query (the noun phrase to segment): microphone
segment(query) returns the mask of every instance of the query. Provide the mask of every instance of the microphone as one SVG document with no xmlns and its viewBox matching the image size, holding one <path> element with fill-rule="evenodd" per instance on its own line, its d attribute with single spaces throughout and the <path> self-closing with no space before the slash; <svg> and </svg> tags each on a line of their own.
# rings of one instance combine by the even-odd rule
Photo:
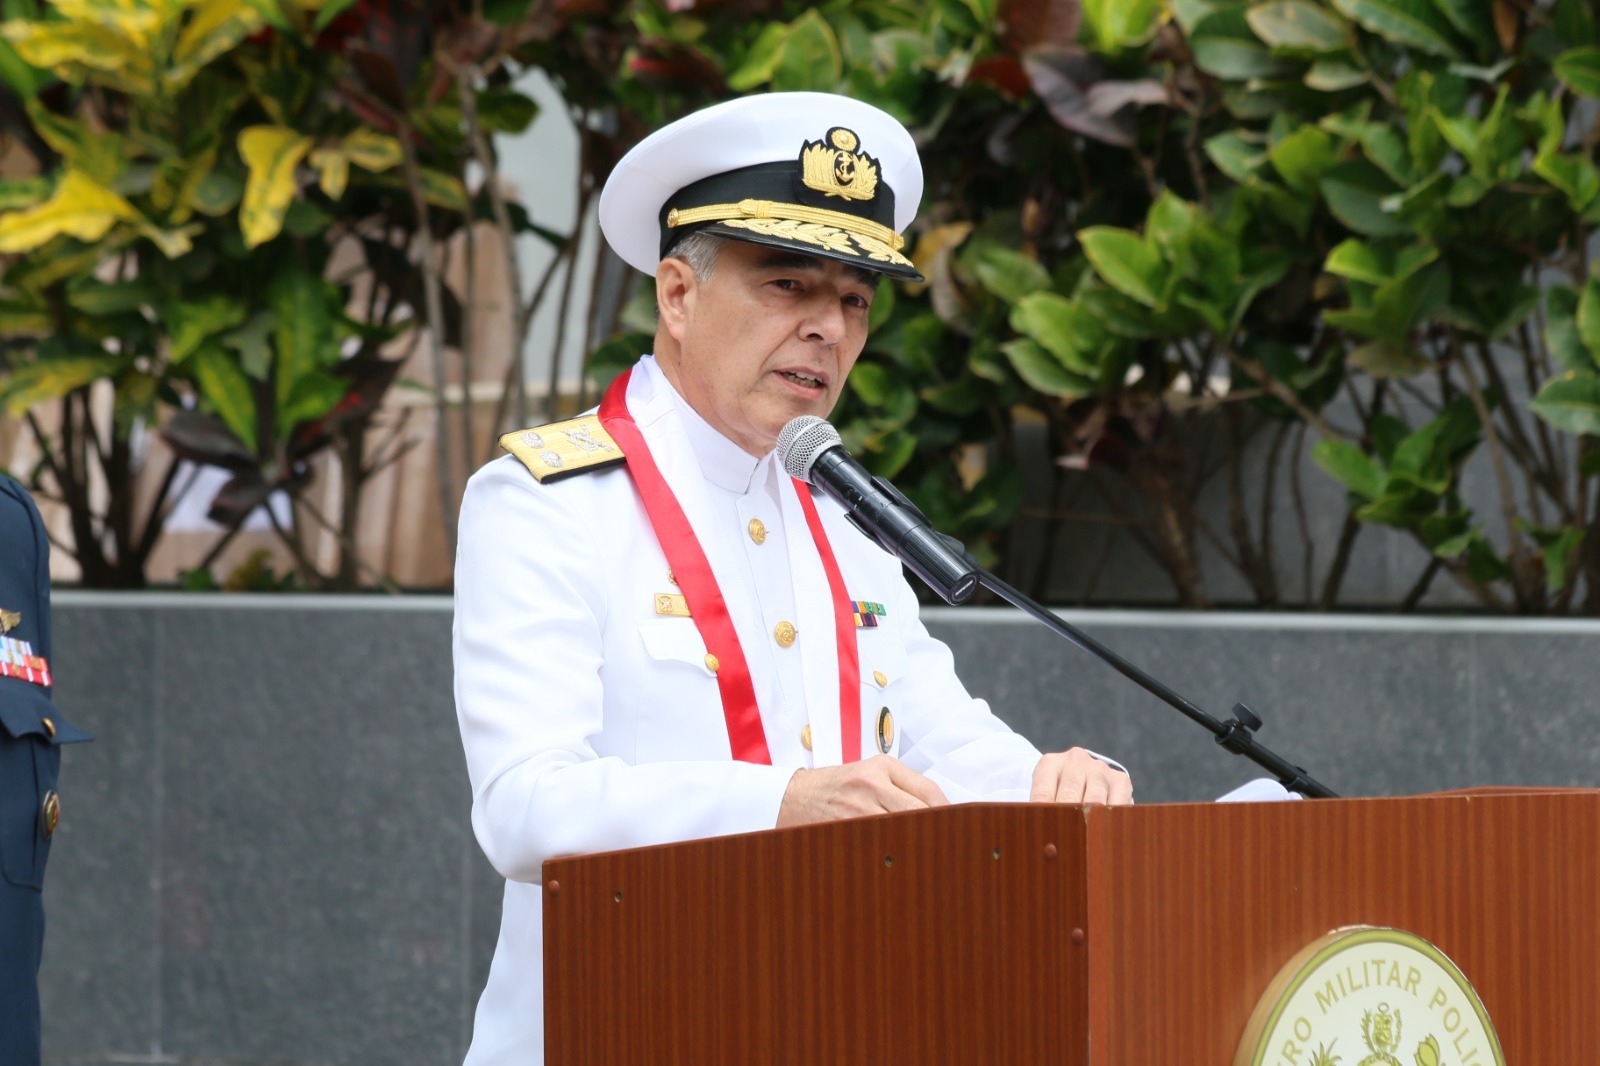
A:
<svg viewBox="0 0 1600 1066">
<path fill-rule="evenodd" d="M 807 415 L 792 419 L 781 431 L 775 448 L 788 475 L 818 487 L 844 507 L 851 523 L 903 563 L 950 604 L 962 604 L 974 593 L 979 581 L 978 568 L 960 548 L 946 541 L 908 500 L 885 479 L 873 476 L 845 451 L 838 431 L 822 418 Z"/>
</svg>

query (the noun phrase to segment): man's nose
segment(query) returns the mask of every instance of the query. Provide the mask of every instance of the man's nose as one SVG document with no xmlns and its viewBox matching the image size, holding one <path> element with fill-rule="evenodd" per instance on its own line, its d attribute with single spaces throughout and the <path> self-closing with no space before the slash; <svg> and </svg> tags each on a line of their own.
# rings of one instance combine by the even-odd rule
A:
<svg viewBox="0 0 1600 1066">
<path fill-rule="evenodd" d="M 838 345 L 844 339 L 846 328 L 845 314 L 839 298 L 835 293 L 817 297 L 802 324 L 802 336 L 807 340 L 817 341 L 829 346 Z"/>
</svg>

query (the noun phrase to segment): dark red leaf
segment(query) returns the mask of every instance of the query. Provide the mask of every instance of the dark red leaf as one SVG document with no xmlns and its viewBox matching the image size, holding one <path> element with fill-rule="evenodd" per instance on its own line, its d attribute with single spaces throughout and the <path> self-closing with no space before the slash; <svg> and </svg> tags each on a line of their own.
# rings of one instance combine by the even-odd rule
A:
<svg viewBox="0 0 1600 1066">
<path fill-rule="evenodd" d="M 212 521 L 224 526 L 232 527 L 240 522 L 258 507 L 266 503 L 277 487 L 263 481 L 257 473 L 251 472 L 234 476 L 219 490 L 211 503 L 207 517 Z"/>
<path fill-rule="evenodd" d="M 1095 108 L 1088 95 L 1089 88 L 1101 79 L 1103 68 L 1099 61 L 1081 50 L 1073 48 L 1036 48 L 1023 53 L 1022 63 L 1034 90 L 1060 125 L 1084 136 L 1120 147 L 1130 147 L 1134 142 L 1134 128 L 1131 114 L 1121 110 L 1109 114 Z"/>
<path fill-rule="evenodd" d="M 217 417 L 190 410 L 180 410 L 171 417 L 161 429 L 161 436 L 177 457 L 201 465 L 215 466 L 238 471 L 253 469 L 257 464 L 257 458 L 239 438 Z"/>
<path fill-rule="evenodd" d="M 1089 87 L 1087 99 L 1090 110 L 1097 114 L 1112 115 L 1126 106 L 1136 104 L 1168 104 L 1170 100 L 1168 89 L 1162 82 L 1147 79 L 1134 81 L 1101 81 Z"/>
<path fill-rule="evenodd" d="M 1021 52 L 1031 47 L 1042 46 L 1070 47 L 1076 42 L 1081 20 L 1081 0 L 1003 0 L 998 13 L 998 25 L 1003 43 L 1013 51 Z"/>
<path fill-rule="evenodd" d="M 386 360 L 376 356 L 359 356 L 340 363 L 333 371 L 334 376 L 350 380 L 350 389 L 334 408 L 320 419 L 302 424 L 296 428 L 287 450 L 292 465 L 324 447 L 335 431 L 349 424 L 367 419 L 376 411 L 399 371 L 401 360 Z"/>
<path fill-rule="evenodd" d="M 631 73 L 640 80 L 665 88 L 691 88 L 717 90 L 724 85 L 722 70 L 703 53 L 694 47 L 671 42 L 647 41 L 641 45 L 641 51 L 629 60 L 628 67 Z"/>
<path fill-rule="evenodd" d="M 1014 55 L 999 55 L 986 58 L 973 65 L 967 76 L 968 83 L 988 84 L 1014 99 L 1025 99 L 1031 91 L 1030 81 L 1019 60 Z"/>
</svg>

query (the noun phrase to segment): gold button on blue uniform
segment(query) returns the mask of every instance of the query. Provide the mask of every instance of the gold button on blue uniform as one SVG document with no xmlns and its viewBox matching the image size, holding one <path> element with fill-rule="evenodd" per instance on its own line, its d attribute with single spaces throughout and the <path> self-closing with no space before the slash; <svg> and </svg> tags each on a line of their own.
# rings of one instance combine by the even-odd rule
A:
<svg viewBox="0 0 1600 1066">
<path fill-rule="evenodd" d="M 53 790 L 49 790 L 45 795 L 41 804 L 40 815 L 40 831 L 43 838 L 48 839 L 52 837 L 59 823 L 60 815 L 59 795 Z"/>
</svg>

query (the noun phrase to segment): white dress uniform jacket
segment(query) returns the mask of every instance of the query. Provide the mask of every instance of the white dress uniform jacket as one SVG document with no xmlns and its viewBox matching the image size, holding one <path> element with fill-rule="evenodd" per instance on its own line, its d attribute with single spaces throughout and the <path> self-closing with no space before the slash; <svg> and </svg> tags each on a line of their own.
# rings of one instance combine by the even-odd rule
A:
<svg viewBox="0 0 1600 1066">
<path fill-rule="evenodd" d="M 705 550 L 747 657 L 773 765 L 733 762 L 717 681 L 693 618 L 656 615 L 655 596 L 677 592 L 629 472 L 622 465 L 542 484 L 510 455 L 489 463 L 469 481 L 460 515 L 454 628 L 455 696 L 472 788 L 474 831 L 490 862 L 507 880 L 500 937 L 477 1013 L 468 1066 L 525 1066 L 543 1059 L 541 864 L 548 858 L 773 828 L 789 780 L 797 768 L 838 765 L 842 753 L 834 611 L 823 569 L 790 480 L 773 454 L 758 461 L 715 431 L 683 401 L 648 355 L 636 367 L 627 391 L 628 407 Z M 936 781 L 952 800 L 1026 799 L 1039 752 L 963 689 L 946 646 L 928 636 L 898 562 L 858 532 L 830 498 L 815 499 L 850 598 L 884 605 L 876 627 L 857 628 L 863 758 L 880 752 L 879 710 L 889 707 L 894 726 L 887 752 Z M 784 621 L 798 634 L 788 647 L 774 639 Z"/>
</svg>

